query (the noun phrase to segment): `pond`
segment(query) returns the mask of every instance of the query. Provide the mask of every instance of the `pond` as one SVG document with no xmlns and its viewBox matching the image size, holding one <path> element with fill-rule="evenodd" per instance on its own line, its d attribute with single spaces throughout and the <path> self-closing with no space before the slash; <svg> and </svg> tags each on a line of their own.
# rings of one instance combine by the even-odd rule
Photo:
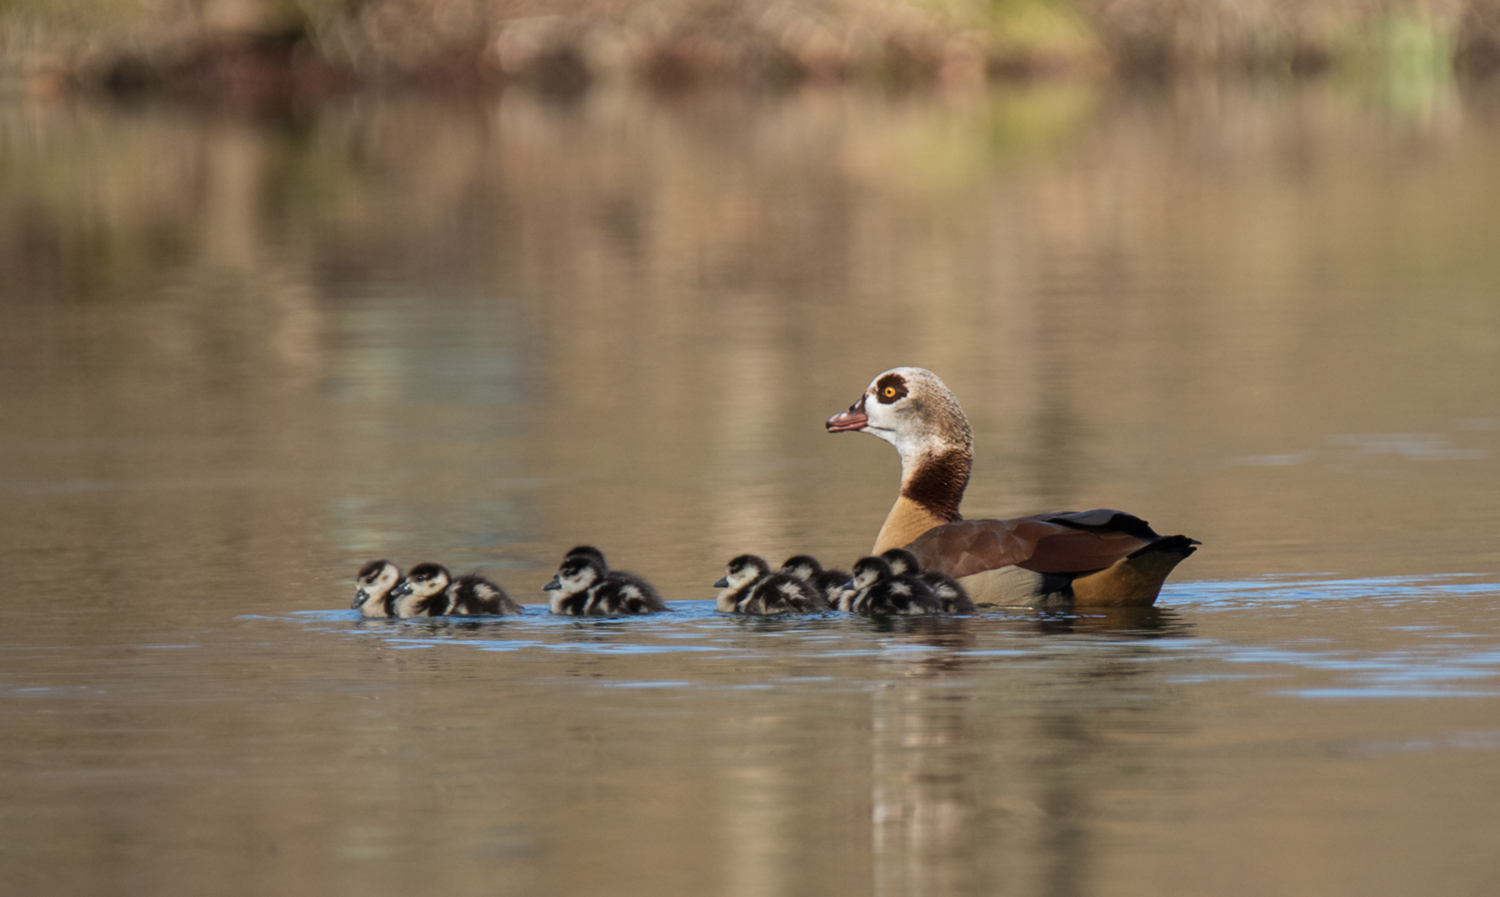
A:
<svg viewBox="0 0 1500 897">
<path fill-rule="evenodd" d="M 640 94 L 604 86 L 565 104 L 512 90 L 480 101 L 372 95 L 265 118 L 167 106 L 4 100 L 0 114 L 0 878 L 25 894 L 1091 895 L 1491 893 L 1500 880 L 1500 102 L 1481 91 L 1328 81 L 1302 85 L 1187 83 L 1126 89 L 1043 83 L 967 93 Z M 972 617 L 880 622 L 840 614 L 757 620 L 715 614 L 712 587 L 731 555 L 812 553 L 845 566 L 868 550 L 897 489 L 897 455 L 881 441 L 823 430 L 879 372 L 901 364 L 936 370 L 961 399 L 977 438 L 968 517 L 1116 506 L 1202 541 L 1150 609 L 1103 613 L 986 608 Z M 528 607 L 520 618 L 363 621 L 349 607 L 356 568 L 376 556 L 485 572 Z M 657 584 L 672 610 L 655 618 L 570 620 L 547 615 L 542 587 L 567 549 L 583 541 Z"/>
</svg>

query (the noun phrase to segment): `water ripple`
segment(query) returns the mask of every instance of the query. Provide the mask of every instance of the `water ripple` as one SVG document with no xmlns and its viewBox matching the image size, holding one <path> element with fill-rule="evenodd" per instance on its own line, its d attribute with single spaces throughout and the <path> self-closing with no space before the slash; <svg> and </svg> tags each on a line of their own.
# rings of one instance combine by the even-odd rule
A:
<svg viewBox="0 0 1500 897">
<path fill-rule="evenodd" d="M 705 600 L 674 602 L 670 612 L 648 617 L 606 618 L 557 617 L 538 604 L 513 617 L 366 620 L 347 610 L 300 610 L 285 617 L 241 616 L 242 622 L 291 622 L 309 629 L 380 640 L 396 651 L 460 647 L 486 652 L 536 652 L 604 657 L 676 656 L 676 676 L 688 671 L 688 658 L 735 657 L 765 664 L 792 660 L 839 664 L 853 661 L 906 664 L 962 662 L 966 669 L 1014 669 L 1051 664 L 1095 663 L 1127 652 L 1131 663 L 1159 671 L 1161 681 L 1182 688 L 1239 688 L 1303 700 L 1494 697 L 1500 694 L 1500 649 L 1491 620 L 1500 614 L 1500 587 L 1491 576 L 1460 574 L 1439 576 L 1340 578 L 1332 575 L 1306 574 L 1234 580 L 1173 583 L 1164 594 L 1163 607 L 1135 614 L 997 609 L 966 618 L 877 622 L 839 614 L 778 618 L 747 618 L 720 614 Z M 1267 626 L 1268 612 L 1298 614 L 1298 628 Z M 615 688 L 640 677 L 606 680 Z"/>
</svg>

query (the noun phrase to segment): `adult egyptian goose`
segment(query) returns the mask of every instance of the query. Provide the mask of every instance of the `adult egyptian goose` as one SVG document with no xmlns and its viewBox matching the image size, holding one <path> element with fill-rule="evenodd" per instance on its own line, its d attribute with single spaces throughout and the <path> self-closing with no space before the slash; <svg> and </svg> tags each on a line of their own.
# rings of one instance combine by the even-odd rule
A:
<svg viewBox="0 0 1500 897">
<path fill-rule="evenodd" d="M 1171 570 L 1194 551 L 1198 542 L 1183 535 L 1161 536 L 1139 517 L 1107 509 L 1006 519 L 963 520 L 958 511 L 972 466 L 972 432 L 956 397 L 936 375 L 922 368 L 899 367 L 880 374 L 848 411 L 830 417 L 825 427 L 831 432 L 866 431 L 895 445 L 903 461 L 900 492 L 878 535 L 873 554 L 904 546 L 923 568 L 955 577 L 977 604 L 1028 605 L 1056 603 L 1095 607 L 1152 605 Z"/>
<path fill-rule="evenodd" d="M 356 578 L 356 593 L 350 608 L 359 610 L 365 618 L 387 618 L 393 616 L 389 594 L 402 579 L 401 571 L 396 565 L 385 559 L 369 561 L 358 572 Z"/>
</svg>

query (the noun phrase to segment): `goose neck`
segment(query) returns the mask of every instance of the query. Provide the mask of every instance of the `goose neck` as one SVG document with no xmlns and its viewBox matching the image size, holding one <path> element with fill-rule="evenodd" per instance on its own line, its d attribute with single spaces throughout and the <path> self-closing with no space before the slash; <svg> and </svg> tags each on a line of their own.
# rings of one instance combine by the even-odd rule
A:
<svg viewBox="0 0 1500 897">
<path fill-rule="evenodd" d="M 903 453 L 901 496 L 919 505 L 943 521 L 952 522 L 961 519 L 959 508 L 969 479 L 972 462 L 972 452 L 969 447 L 960 445 L 935 445 L 911 454 Z"/>
</svg>

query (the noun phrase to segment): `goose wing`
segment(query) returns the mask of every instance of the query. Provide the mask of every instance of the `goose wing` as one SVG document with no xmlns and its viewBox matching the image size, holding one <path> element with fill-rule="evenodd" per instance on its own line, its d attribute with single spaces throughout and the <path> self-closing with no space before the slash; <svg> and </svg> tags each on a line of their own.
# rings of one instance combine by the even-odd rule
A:
<svg viewBox="0 0 1500 897">
<path fill-rule="evenodd" d="M 1005 566 L 1016 566 L 1039 573 L 1079 573 L 1103 569 L 1160 538 L 1140 517 L 1109 509 L 1098 509 L 1082 512 L 1052 513 L 1019 518 L 965 520 L 932 528 L 905 547 L 917 557 L 922 570 L 933 570 L 958 578 Z"/>
</svg>

